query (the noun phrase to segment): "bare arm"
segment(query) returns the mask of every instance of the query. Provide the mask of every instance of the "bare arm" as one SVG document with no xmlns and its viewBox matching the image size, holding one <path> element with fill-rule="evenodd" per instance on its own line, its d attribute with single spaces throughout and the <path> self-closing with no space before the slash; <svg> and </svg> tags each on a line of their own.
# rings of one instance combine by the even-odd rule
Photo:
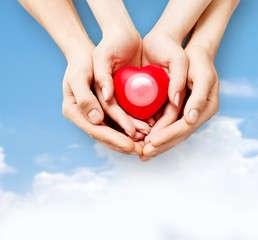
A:
<svg viewBox="0 0 258 240">
<path fill-rule="evenodd" d="M 91 89 L 93 78 L 93 69 L 92 56 L 95 47 L 87 35 L 71 0 L 19 0 L 24 7 L 48 32 L 60 48 L 64 54 L 68 64 L 64 75 L 63 86 L 63 112 L 64 116 L 74 123 L 90 136 L 112 149 L 121 152 L 130 153 L 136 149 L 132 140 L 128 138 L 123 134 L 115 130 L 108 126 L 98 125 L 103 122 L 104 114 L 98 101 Z"/>
<path fill-rule="evenodd" d="M 231 16 L 238 4 L 240 0 L 213 0 L 200 17 L 195 26 L 192 34 L 185 50 L 187 57 L 189 60 L 189 66 L 186 78 L 187 78 L 187 85 L 191 92 L 190 96 L 186 103 L 184 110 L 184 116 L 180 119 L 171 124 L 166 127 L 161 129 L 152 136 L 149 143 L 144 148 L 142 159 L 146 160 L 168 150 L 183 141 L 198 129 L 201 125 L 207 121 L 218 111 L 219 101 L 218 95 L 219 91 L 219 79 L 214 65 L 214 61 L 219 45 Z"/>
<path fill-rule="evenodd" d="M 96 94 L 103 108 L 108 115 L 124 129 L 125 133 L 131 137 L 136 141 L 145 138 L 146 132 L 150 132 L 150 128 L 147 123 L 134 119 L 126 113 L 120 107 L 117 103 L 114 94 L 113 76 L 116 71 L 124 66 L 131 65 L 139 67 L 141 66 L 141 54 L 142 40 L 133 23 L 124 5 L 122 0 L 87 0 L 88 3 L 103 33 L 102 39 L 94 51 L 93 57 Z"/>
<path fill-rule="evenodd" d="M 171 37 L 176 41 L 177 41 L 181 44 L 183 40 L 195 24 L 203 12 L 212 1 L 213 0 L 189 0 L 185 1 L 179 0 L 170 0 L 167 5 L 162 15 L 159 20 L 155 25 L 154 29 L 167 34 Z"/>
<path fill-rule="evenodd" d="M 236 8 L 240 1 L 241 0 L 228 0 L 224 1 L 218 0 L 213 0 L 211 4 L 207 9 L 202 15 L 198 21 L 194 29 L 193 33 L 189 42 L 188 47 L 197 45 L 202 47 L 206 49 L 210 54 L 213 59 L 215 58 L 218 48 L 231 16 L 234 12 L 235 8 Z"/>
<path fill-rule="evenodd" d="M 64 54 L 67 59 L 70 57 L 71 53 L 75 50 L 74 47 L 77 44 L 84 46 L 86 41 L 87 44 L 91 44 L 78 15 L 75 9 L 71 0 L 53 0 L 55 1 L 47 0 L 18 0 L 28 12 L 45 28 L 60 48 Z"/>
</svg>

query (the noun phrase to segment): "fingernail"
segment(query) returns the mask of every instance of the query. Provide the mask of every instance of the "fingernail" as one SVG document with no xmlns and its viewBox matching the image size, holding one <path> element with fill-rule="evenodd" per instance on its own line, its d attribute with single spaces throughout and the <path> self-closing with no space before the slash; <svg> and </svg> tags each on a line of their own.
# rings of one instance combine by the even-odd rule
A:
<svg viewBox="0 0 258 240">
<path fill-rule="evenodd" d="M 195 110 L 191 110 L 188 115 L 191 122 L 191 123 L 195 123 L 197 121 L 199 113 L 198 115 L 198 111 Z"/>
<path fill-rule="evenodd" d="M 148 131 L 140 129 L 139 128 L 139 132 L 144 133 L 142 134 L 148 135 L 149 134 Z"/>
<path fill-rule="evenodd" d="M 147 144 L 151 142 L 151 138 L 147 136 L 146 137 L 144 140 L 145 144 Z"/>
<path fill-rule="evenodd" d="M 148 125 L 151 127 L 153 127 L 155 125 L 155 121 L 152 117 L 152 119 L 148 121 Z"/>
<path fill-rule="evenodd" d="M 178 91 L 175 95 L 174 102 L 177 107 L 179 106 L 180 98 L 180 94 Z"/>
<path fill-rule="evenodd" d="M 100 123 L 101 119 L 101 115 L 99 111 L 95 109 L 91 110 L 88 114 L 88 117 L 91 123 L 96 124 Z"/>
<path fill-rule="evenodd" d="M 125 130 L 126 134 L 131 137 L 132 137 L 132 135 L 129 131 Z"/>
<path fill-rule="evenodd" d="M 108 98 L 108 94 L 107 89 L 106 87 L 102 87 L 102 93 L 104 101 L 106 102 Z"/>
<path fill-rule="evenodd" d="M 149 126 L 152 127 L 154 126 L 154 123 L 150 122 L 149 121 Z"/>
</svg>

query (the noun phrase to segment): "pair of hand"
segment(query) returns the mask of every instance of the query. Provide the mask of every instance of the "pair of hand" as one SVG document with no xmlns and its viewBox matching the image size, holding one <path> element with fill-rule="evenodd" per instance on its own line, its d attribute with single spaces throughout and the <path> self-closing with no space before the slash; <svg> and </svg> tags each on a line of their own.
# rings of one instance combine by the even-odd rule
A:
<svg viewBox="0 0 258 240">
<path fill-rule="evenodd" d="M 63 107 L 64 115 L 92 137 L 113 150 L 129 154 L 137 154 L 143 160 L 147 160 L 171 148 L 191 135 L 197 128 L 214 115 L 218 108 L 218 78 L 212 59 L 204 48 L 197 46 L 188 46 L 183 50 L 181 44 L 162 32 L 152 31 L 142 40 L 137 32 L 123 29 L 112 29 L 112 34 L 105 32 L 102 40 L 96 48 L 87 40 L 83 46 L 78 46 L 73 55 L 68 59 L 68 64 L 64 78 L 63 91 L 64 96 Z M 162 66 L 170 76 L 170 83 L 168 95 L 170 100 L 165 107 L 163 112 L 145 122 L 130 117 L 119 107 L 113 95 L 113 82 L 112 75 L 120 68 L 127 65 L 140 66 L 149 64 L 156 64 Z M 184 115 L 178 119 L 182 109 Z M 191 94 L 185 98 L 187 90 Z M 119 128 L 113 126 L 114 121 Z"/>
<path fill-rule="evenodd" d="M 168 1 L 167 5 L 159 19 L 149 34 L 142 40 L 134 26 L 122 0 L 86 0 L 94 15 L 103 33 L 103 38 L 96 48 L 92 43 L 71 0 L 47 0 L 43 1 L 27 0 L 18 0 L 38 22 L 47 30 L 66 57 L 68 64 L 63 83 L 63 111 L 64 115 L 92 137 L 112 149 L 123 153 L 139 155 L 142 160 L 147 160 L 169 149 L 182 141 L 192 134 L 196 129 L 216 113 L 218 106 L 218 77 L 213 63 L 221 40 L 230 18 L 238 4 L 240 0 L 230 0 L 226 1 L 216 0 Z M 120 68 L 127 65 L 140 66 L 149 64 L 156 64 L 162 66 L 170 76 L 170 84 L 168 93 L 169 101 L 163 110 L 145 122 L 130 117 L 119 107 L 113 95 L 113 74 Z M 182 42 L 188 35 L 189 39 L 185 48 L 182 48 Z"/>
</svg>

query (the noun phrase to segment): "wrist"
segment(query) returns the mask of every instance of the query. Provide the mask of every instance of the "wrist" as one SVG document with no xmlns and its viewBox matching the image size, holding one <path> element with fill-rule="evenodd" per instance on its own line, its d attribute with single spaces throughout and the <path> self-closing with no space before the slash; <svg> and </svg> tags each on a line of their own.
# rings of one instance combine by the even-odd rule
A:
<svg viewBox="0 0 258 240">
<path fill-rule="evenodd" d="M 196 39 L 193 41 L 192 42 L 190 38 L 190 40 L 187 44 L 185 48 L 186 53 L 187 52 L 192 50 L 193 49 L 198 49 L 207 53 L 212 60 L 214 61 L 219 47 L 219 43 L 215 41 L 210 40 L 201 38 L 200 40 Z"/>
<path fill-rule="evenodd" d="M 82 36 L 80 37 L 72 37 L 68 39 L 67 40 L 63 52 L 68 63 L 69 62 L 73 62 L 75 61 L 79 63 L 80 65 L 80 62 L 84 62 L 88 60 L 88 56 L 91 55 L 95 47 L 91 41 L 87 36 Z"/>
<path fill-rule="evenodd" d="M 137 43 L 141 41 L 141 37 L 139 33 L 134 26 L 127 26 L 120 23 L 118 25 L 117 23 L 113 25 L 111 24 L 102 30 L 104 40 L 106 38 L 112 38 L 114 42 L 115 41 L 117 40 L 122 41 L 123 38 L 125 42 L 130 42 L 133 44 Z"/>
<path fill-rule="evenodd" d="M 200 18 L 196 24 L 194 28 L 190 39 L 187 44 L 187 47 L 197 46 L 201 47 L 206 50 L 213 59 L 215 59 L 221 40 L 225 31 L 230 18 L 234 11 L 239 1 L 237 0 L 232 0 L 224 1 L 218 0 L 214 0 L 205 11 Z"/>
<path fill-rule="evenodd" d="M 207 8 L 211 1 L 211 0 L 193 0 L 188 3 L 187 8 L 183 1 L 169 1 L 162 15 L 157 23 L 154 28 L 155 29 L 160 32 L 162 32 L 167 35 L 171 38 L 178 43 L 182 44 L 185 38 L 194 26 L 197 21 L 202 13 Z"/>
<path fill-rule="evenodd" d="M 182 46 L 182 41 L 176 36 L 172 35 L 166 31 L 164 31 L 160 29 L 154 28 L 144 37 L 144 44 L 146 44 L 146 42 L 150 42 L 155 45 L 158 45 L 159 43 L 162 39 L 166 39 L 168 41 L 172 42 L 177 45 L 180 46 Z"/>
<path fill-rule="evenodd" d="M 114 28 L 118 26 L 131 29 L 135 28 L 127 11 L 124 5 L 122 0 L 87 0 L 88 3 L 100 27 L 103 32 L 106 32 L 110 29 Z"/>
<path fill-rule="evenodd" d="M 194 52 L 196 53 L 199 52 L 199 53 L 201 52 L 210 57 L 211 59 L 212 57 L 210 53 L 209 49 L 208 49 L 205 47 L 201 45 L 187 45 L 187 47 L 185 49 L 186 54 L 188 55 Z"/>
<path fill-rule="evenodd" d="M 179 45 L 183 44 L 182 43 L 184 38 L 184 34 L 182 34 L 182 31 L 173 31 L 165 26 L 155 26 L 148 35 L 149 36 L 165 36 L 170 39 Z"/>
</svg>

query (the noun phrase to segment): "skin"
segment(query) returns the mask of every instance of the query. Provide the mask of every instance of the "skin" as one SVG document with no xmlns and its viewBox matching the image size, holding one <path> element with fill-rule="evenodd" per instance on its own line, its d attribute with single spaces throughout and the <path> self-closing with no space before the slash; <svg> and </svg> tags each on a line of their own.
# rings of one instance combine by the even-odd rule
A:
<svg viewBox="0 0 258 240">
<path fill-rule="evenodd" d="M 218 96 L 219 90 L 219 79 L 214 65 L 214 61 L 219 45 L 231 16 L 233 13 L 239 2 L 238 0 L 220 1 L 222 0 L 214 0 L 203 13 L 197 22 L 185 49 L 186 55 L 189 61 L 189 65 L 187 73 L 187 87 L 191 92 L 184 108 L 184 112 L 183 117 L 171 124 L 167 125 L 163 124 L 154 134 L 150 133 L 149 137 L 146 137 L 146 141 L 141 158 L 144 161 L 148 160 L 170 149 L 190 136 L 194 132 L 204 123 L 210 119 L 217 111 L 219 106 L 219 100 Z M 196 111 L 193 122 L 189 114 L 192 110 Z M 174 110 L 174 115 L 176 114 Z"/>
<path fill-rule="evenodd" d="M 144 38 L 143 43 L 130 18 L 121 0 L 87 0 L 102 30 L 103 38 L 96 48 L 86 33 L 73 5 L 71 0 L 20 0 L 20 2 L 30 13 L 49 33 L 61 49 L 67 60 L 67 67 L 63 82 L 63 114 L 89 135 L 104 145 L 116 151 L 128 154 L 137 154 L 144 162 L 166 151 L 187 138 L 201 125 L 214 115 L 218 108 L 218 77 L 213 63 L 222 37 L 228 22 L 239 1 L 235 0 L 222 1 L 218 0 L 195 0 L 187 1 L 187 9 L 183 1 L 177 0 L 170 1 L 160 19 L 148 35 Z M 154 63 L 162 66 L 167 72 L 171 78 L 168 95 L 170 100 L 162 112 L 146 122 L 134 119 L 126 114 L 118 105 L 113 94 L 113 74 L 120 68 L 127 65 L 141 66 L 150 63 Z M 181 47 L 183 40 L 194 26 L 192 33 L 185 49 Z M 119 127 L 113 127 L 112 121 L 105 121 L 108 114 Z M 186 85 L 190 92 L 185 105 L 183 102 L 186 96 Z M 178 119 L 180 111 L 184 109 L 182 118 Z"/>
<path fill-rule="evenodd" d="M 187 9 L 185 6 L 186 2 L 181 0 L 172 0 L 174 1 L 169 1 L 162 15 L 156 24 L 143 40 L 143 54 L 142 59 L 143 65 L 154 63 L 164 67 L 168 72 L 170 79 L 170 83 L 168 95 L 172 104 L 178 107 L 181 96 L 185 88 L 188 64 L 188 60 L 185 52 L 182 47 L 182 43 L 184 39 L 196 23 L 200 16 L 210 3 L 212 0 L 195 0 L 187 1 Z"/>
<path fill-rule="evenodd" d="M 124 134 L 105 124 L 104 119 L 104 113 L 100 104 L 91 87 L 93 83 L 93 56 L 95 47 L 88 36 L 73 5 L 72 1 L 68 0 L 19 0 L 24 7 L 48 32 L 57 44 L 63 53 L 67 61 L 67 66 L 64 77 L 63 84 L 63 112 L 64 116 L 74 123 L 90 136 L 111 149 L 116 151 L 128 154 L 142 154 L 142 147 Z M 143 129 L 147 124 L 143 126 L 140 125 Z M 150 130 L 148 125 L 148 130 Z"/>
<path fill-rule="evenodd" d="M 105 0 L 86 0 L 95 16 L 104 36 L 94 51 L 93 56 L 95 83 L 95 87 L 98 98 L 106 114 L 110 116 L 121 128 L 125 130 L 126 134 L 133 138 L 135 141 L 144 139 L 145 135 L 151 131 L 150 126 L 144 122 L 133 118 L 126 114 L 122 108 L 118 105 L 114 95 L 113 76 L 117 70 L 128 65 L 139 67 L 141 66 L 141 62 L 142 40 L 139 34 L 135 28 L 130 18 L 122 1 L 112 0 L 107 1 Z M 149 123 L 154 121 L 150 119 Z"/>
<path fill-rule="evenodd" d="M 137 142 L 143 147 L 151 141 L 151 137 L 158 131 L 174 122 L 177 118 L 183 102 L 185 94 L 185 89 L 188 64 L 188 59 L 184 50 L 181 45 L 185 36 L 192 28 L 202 13 L 212 0 L 191 0 L 186 11 L 184 2 L 178 0 L 169 2 L 162 16 L 156 25 L 143 41 L 143 51 L 142 48 L 142 41 L 131 20 L 121 0 L 86 0 L 95 16 L 102 31 L 103 37 L 101 41 L 94 51 L 93 58 L 96 93 L 101 104 L 106 113 L 133 139 L 135 143 Z M 140 66 L 142 65 L 155 64 L 163 66 L 170 76 L 169 96 L 170 100 L 164 112 L 164 116 L 161 116 L 151 131 L 143 122 L 138 122 L 141 126 L 137 125 L 134 119 L 129 117 L 118 105 L 114 97 L 113 74 L 120 68 L 127 65 Z M 151 119 L 148 123 L 152 126 L 156 122 Z M 134 132 L 133 125 L 136 130 Z"/>
</svg>

